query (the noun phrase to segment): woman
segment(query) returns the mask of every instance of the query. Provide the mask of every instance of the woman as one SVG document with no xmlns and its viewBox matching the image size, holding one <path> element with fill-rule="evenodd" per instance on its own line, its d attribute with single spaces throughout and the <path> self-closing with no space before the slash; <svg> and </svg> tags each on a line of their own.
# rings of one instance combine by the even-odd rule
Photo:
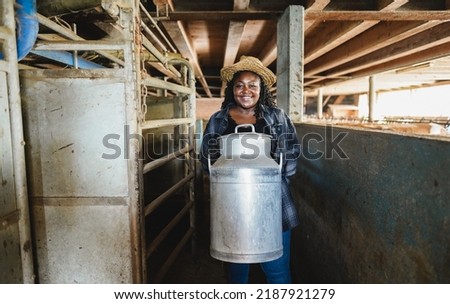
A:
<svg viewBox="0 0 450 304">
<path fill-rule="evenodd" d="M 283 241 L 283 255 L 277 260 L 261 263 L 261 266 L 265 274 L 268 283 L 291 283 L 290 266 L 290 230 L 300 224 L 294 201 L 289 189 L 289 177 L 295 174 L 297 161 L 300 151 L 295 129 L 291 121 L 284 111 L 276 107 L 274 98 L 268 89 L 277 81 L 275 75 L 256 58 L 248 56 L 242 56 L 239 62 L 221 69 L 221 79 L 227 83 L 225 98 L 219 111 L 212 115 L 205 129 L 202 145 L 200 159 L 204 169 L 208 171 L 208 155 L 213 161 L 219 157 L 218 137 L 224 135 L 235 132 L 235 127 L 240 124 L 254 124 L 256 133 L 264 133 L 272 136 L 271 156 L 279 162 L 281 152 L 283 156 L 282 177 L 282 205 Z M 249 269 L 249 264 L 226 263 L 227 279 L 229 283 L 248 283 Z"/>
</svg>

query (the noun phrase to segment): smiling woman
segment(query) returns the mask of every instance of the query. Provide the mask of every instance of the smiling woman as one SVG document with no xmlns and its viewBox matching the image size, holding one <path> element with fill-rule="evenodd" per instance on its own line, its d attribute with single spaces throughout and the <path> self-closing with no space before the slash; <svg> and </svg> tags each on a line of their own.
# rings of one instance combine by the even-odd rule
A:
<svg viewBox="0 0 450 304">
<path fill-rule="evenodd" d="M 299 157 L 300 151 L 295 129 L 291 121 L 284 111 L 276 107 L 273 96 L 268 89 L 277 81 L 275 75 L 256 58 L 252 57 L 242 56 L 240 61 L 221 70 L 221 79 L 228 84 L 225 90 L 225 97 L 220 110 L 212 115 L 205 129 L 200 157 L 204 170 L 209 173 L 210 161 L 215 162 L 220 156 L 218 140 L 225 135 L 245 129 L 236 126 L 244 124 L 251 125 L 252 132 L 256 132 L 266 136 L 271 136 L 270 149 L 270 157 L 274 158 L 280 165 L 281 175 L 281 213 L 282 231 L 281 236 L 283 247 L 282 255 L 260 263 L 261 267 L 265 274 L 268 283 L 291 283 L 290 264 L 290 231 L 300 223 L 294 201 L 289 188 L 290 183 L 289 178 L 296 173 L 297 158 Z M 250 266 L 248 262 L 236 263 L 228 260 L 225 265 L 227 279 L 229 283 L 248 283 Z M 265 200 L 268 199 L 256 188 L 250 188 L 248 192 Z M 223 215 L 222 221 L 226 218 L 238 218 L 239 213 L 237 209 L 229 211 L 234 214 L 232 217 Z M 262 245 L 242 241 L 244 246 L 255 246 L 255 251 Z M 246 230 L 241 232 L 243 236 L 253 235 Z M 236 180 L 236 184 L 245 183 L 241 180 Z M 262 225 L 260 229 L 264 230 L 269 228 Z M 253 201 L 246 201 L 251 205 Z"/>
<path fill-rule="evenodd" d="M 252 72 L 248 72 L 244 71 L 244 72 L 237 73 L 237 77 L 235 79 L 233 87 L 233 92 L 236 103 L 236 106 L 230 109 L 230 115 L 235 122 L 239 124 L 252 123 L 256 123 L 255 109 L 260 96 L 260 85 L 261 81 L 258 75 Z"/>
</svg>

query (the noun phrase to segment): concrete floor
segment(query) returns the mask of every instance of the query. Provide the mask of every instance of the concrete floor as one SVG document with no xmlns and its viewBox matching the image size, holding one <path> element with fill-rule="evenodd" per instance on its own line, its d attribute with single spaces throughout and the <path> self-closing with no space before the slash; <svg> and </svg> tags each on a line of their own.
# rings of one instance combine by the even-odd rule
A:
<svg viewBox="0 0 450 304">
<path fill-rule="evenodd" d="M 227 284 L 223 262 L 213 258 L 209 255 L 210 233 L 210 228 L 209 224 L 210 220 L 209 207 L 209 182 L 206 177 L 203 182 L 203 187 L 199 187 L 204 194 L 201 202 L 197 203 L 197 229 L 195 246 L 190 242 L 185 246 L 161 282 L 165 284 Z M 265 278 L 259 264 L 251 265 L 249 279 L 249 283 L 256 283 L 260 284 L 265 283 Z M 194 246 L 195 250 L 191 250 Z"/>
<path fill-rule="evenodd" d="M 161 283 L 166 284 L 227 284 L 226 280 L 223 262 L 212 258 L 209 253 L 209 224 L 205 220 L 203 224 L 199 225 L 197 235 L 197 244 L 194 254 L 190 243 L 187 244 L 163 279 Z M 265 283 L 264 275 L 258 264 L 251 265 L 250 271 L 249 282 L 251 284 L 261 284 Z"/>
<path fill-rule="evenodd" d="M 223 266 L 222 262 L 213 258 L 209 254 L 209 228 L 201 227 L 198 232 L 197 237 L 197 245 L 195 251 L 192 248 L 191 243 L 187 244 L 179 255 L 161 283 L 166 284 L 221 284 L 226 283 L 225 275 L 223 270 Z"/>
</svg>

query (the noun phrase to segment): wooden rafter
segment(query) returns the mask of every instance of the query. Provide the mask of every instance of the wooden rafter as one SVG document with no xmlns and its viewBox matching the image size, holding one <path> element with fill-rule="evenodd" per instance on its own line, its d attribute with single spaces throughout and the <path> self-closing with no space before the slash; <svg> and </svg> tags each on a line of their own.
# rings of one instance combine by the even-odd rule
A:
<svg viewBox="0 0 450 304">
<path fill-rule="evenodd" d="M 394 10 L 404 5 L 410 1 L 408 0 L 377 0 L 378 10 Z"/>
<path fill-rule="evenodd" d="M 436 47 L 443 44 L 450 42 L 450 23 L 443 23 L 432 28 L 426 31 L 421 32 L 413 37 L 399 41 L 389 46 L 378 50 L 339 67 L 332 71 L 331 74 L 343 75 L 372 66 L 414 54 L 415 53 Z"/>
<path fill-rule="evenodd" d="M 195 50 L 192 46 L 185 29 L 181 21 L 162 21 L 163 25 L 166 30 L 176 46 L 180 53 L 183 57 L 187 58 L 192 65 L 194 69 L 196 79 L 200 82 L 208 97 L 212 97 L 212 95 L 204 76 L 201 68 L 198 62 L 197 55 Z"/>
<path fill-rule="evenodd" d="M 306 12 L 310 10 L 314 10 L 319 11 L 323 10 L 331 1 L 332 0 L 308 0 L 307 3 Z M 317 25 L 317 23 L 321 23 L 314 20 L 305 20 L 304 23 L 304 30 L 305 32 L 312 27 Z"/>
<path fill-rule="evenodd" d="M 266 45 L 264 49 L 260 52 L 259 57 L 265 66 L 272 64 L 276 60 L 277 56 L 277 47 L 276 42 L 277 40 L 276 33 Z M 321 10 L 325 8 L 332 0 L 307 0 L 307 6 L 306 11 L 311 9 L 314 10 Z M 315 22 L 310 20 L 304 23 L 304 30 L 307 31 Z"/>
<path fill-rule="evenodd" d="M 409 0 L 384 0 L 368 1 L 358 0 L 347 2 L 336 0 L 305 0 L 304 34 L 305 38 L 304 63 L 305 89 L 343 80 L 373 71 L 401 65 L 414 60 L 414 55 L 427 53 L 426 58 L 432 57 L 433 52 L 429 48 L 436 50 L 447 43 L 444 37 L 430 31 L 434 28 L 441 29 L 439 25 L 450 20 L 450 0 L 442 0 L 442 3 L 432 2 L 421 2 Z M 271 24 L 281 16 L 290 1 L 280 1 L 280 6 L 269 0 L 229 0 L 221 3 L 204 1 L 190 3 L 179 0 L 172 0 L 173 4 L 183 8 L 169 13 L 169 20 L 159 19 L 163 23 L 179 21 L 188 33 L 184 39 L 186 45 L 190 44 L 192 49 L 190 57 L 180 48 L 180 54 L 195 62 L 201 57 L 197 72 L 206 71 L 208 83 L 198 78 L 198 88 L 201 84 L 206 93 L 206 85 L 215 95 L 220 91 L 216 88 L 221 85 L 220 95 L 223 96 L 224 86 L 218 83 L 220 79 L 210 77 L 217 74 L 217 68 L 229 65 L 235 62 L 239 53 L 253 53 L 268 67 L 277 59 L 276 33 L 263 32 L 266 27 L 257 24 Z M 213 54 L 219 54 L 223 49 L 223 61 L 215 58 Z M 189 40 L 198 38 L 202 39 L 199 44 Z M 178 50 L 181 43 L 173 40 Z M 253 47 L 250 39 L 256 39 Z M 435 51 L 442 56 L 449 55 Z M 209 34 L 203 36 L 203 30 Z M 410 43 L 409 50 L 405 43 Z M 419 40 L 425 41 L 422 46 Z M 167 0 L 157 0 L 162 3 Z M 427 31 L 429 36 L 425 39 Z"/>
<path fill-rule="evenodd" d="M 373 22 L 352 21 L 354 22 L 339 23 L 331 22 L 330 26 L 326 26 L 324 30 L 319 32 L 319 37 L 318 37 L 310 42 L 305 42 L 305 56 L 304 63 L 307 64 L 312 61 L 325 54 L 335 49 L 339 46 L 350 40 L 374 25 Z"/>
<path fill-rule="evenodd" d="M 305 20 L 326 21 L 332 20 L 339 21 L 353 21 L 366 20 L 389 21 L 416 21 L 439 20 L 446 21 L 450 20 L 450 11 L 420 11 L 422 10 L 395 11 L 391 10 L 387 11 L 323 11 L 309 10 L 305 15 Z"/>
<path fill-rule="evenodd" d="M 227 66 L 232 64 L 236 61 L 236 57 L 238 53 L 244 31 L 245 29 L 246 21 L 230 21 L 225 51 L 223 66 Z M 248 10 L 249 0 L 234 0 L 234 11 L 243 11 Z M 226 84 L 223 82 L 220 91 L 220 95 L 224 97 L 224 93 Z"/>
<path fill-rule="evenodd" d="M 172 40 L 176 46 L 181 55 L 185 58 L 192 64 L 197 81 L 199 81 L 208 97 L 212 97 L 212 95 L 202 71 L 198 61 L 196 50 L 192 46 L 192 42 L 191 42 L 182 22 L 180 21 L 162 21 L 163 26 Z M 153 0 L 154 4 L 158 7 L 167 7 L 172 13 L 175 9 L 172 0 Z"/>
<path fill-rule="evenodd" d="M 304 75 L 313 75 L 345 63 L 385 47 L 398 41 L 415 35 L 422 31 L 428 30 L 436 25 L 436 22 L 405 22 L 401 23 L 395 22 L 387 22 L 385 23 L 381 23 L 367 31 L 364 35 L 357 37 L 324 55 L 321 59 L 314 62 L 308 65 L 308 72 Z"/>
</svg>

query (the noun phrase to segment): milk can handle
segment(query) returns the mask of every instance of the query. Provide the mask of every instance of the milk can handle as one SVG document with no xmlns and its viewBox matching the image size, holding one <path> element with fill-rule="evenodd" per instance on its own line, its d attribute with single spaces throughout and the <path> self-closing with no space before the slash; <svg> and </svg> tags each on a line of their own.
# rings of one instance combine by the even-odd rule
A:
<svg viewBox="0 0 450 304">
<path fill-rule="evenodd" d="M 279 171 L 280 173 L 282 172 L 283 162 L 283 153 L 280 153 L 279 167 Z"/>
<path fill-rule="evenodd" d="M 207 157 L 208 163 L 208 172 L 211 173 L 211 161 L 209 153 Z"/>
<path fill-rule="evenodd" d="M 235 133 L 238 133 L 238 129 L 242 127 L 251 127 L 252 131 L 250 132 L 255 133 L 255 128 L 253 124 L 239 124 L 241 125 L 237 125 L 235 128 Z"/>
</svg>

